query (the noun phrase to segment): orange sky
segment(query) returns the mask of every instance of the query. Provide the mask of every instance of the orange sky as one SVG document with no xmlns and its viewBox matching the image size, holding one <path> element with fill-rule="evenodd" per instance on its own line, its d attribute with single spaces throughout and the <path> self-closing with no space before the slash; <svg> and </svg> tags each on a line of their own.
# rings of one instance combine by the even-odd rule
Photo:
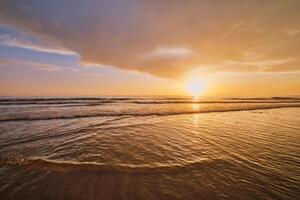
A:
<svg viewBox="0 0 300 200">
<path fill-rule="evenodd" d="M 193 79 L 199 79 L 202 83 L 200 94 L 205 95 L 230 95 L 234 96 L 247 95 L 293 95 L 300 94 L 300 61 L 299 57 L 300 47 L 300 0 L 267 0 L 263 1 L 247 0 L 236 1 L 232 0 L 209 1 L 205 0 L 165 0 L 139 1 L 133 0 L 91 1 L 87 2 L 62 0 L 57 2 L 21 1 L 0 1 L 0 95 L 191 95 L 185 86 Z"/>
</svg>

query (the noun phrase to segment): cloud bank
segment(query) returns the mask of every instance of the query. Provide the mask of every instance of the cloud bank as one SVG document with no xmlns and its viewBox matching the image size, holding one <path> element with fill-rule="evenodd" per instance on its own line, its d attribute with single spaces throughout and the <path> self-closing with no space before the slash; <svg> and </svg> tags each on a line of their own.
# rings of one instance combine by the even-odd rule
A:
<svg viewBox="0 0 300 200">
<path fill-rule="evenodd" d="M 179 78 L 191 70 L 199 69 L 210 72 L 219 72 L 223 71 L 236 72 L 296 72 L 300 71 L 300 60 L 299 56 L 300 48 L 300 0 L 242 0 L 238 1 L 230 0 L 217 1 L 203 0 L 151 0 L 106 0 L 100 1 L 92 0 L 86 1 L 72 0 L 49 1 L 21 0 L 2 0 L 0 4 L 0 24 L 13 27 L 31 34 L 50 44 L 62 47 L 78 54 L 82 63 L 92 63 L 107 66 L 112 66 L 123 69 L 149 73 L 156 76 L 171 78 Z M 35 49 L 38 47 L 15 40 L 14 45 Z"/>
</svg>

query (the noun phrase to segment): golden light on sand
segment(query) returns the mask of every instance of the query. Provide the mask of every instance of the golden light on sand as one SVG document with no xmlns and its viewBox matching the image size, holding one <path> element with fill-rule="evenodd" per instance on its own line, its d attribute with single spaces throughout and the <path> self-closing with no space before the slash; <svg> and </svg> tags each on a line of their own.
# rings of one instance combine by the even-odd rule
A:
<svg viewBox="0 0 300 200">
<path fill-rule="evenodd" d="M 203 81 L 200 80 L 200 79 L 193 79 L 189 80 L 186 84 L 186 89 L 194 98 L 195 99 L 200 98 L 198 97 L 202 94 L 204 87 Z"/>
</svg>

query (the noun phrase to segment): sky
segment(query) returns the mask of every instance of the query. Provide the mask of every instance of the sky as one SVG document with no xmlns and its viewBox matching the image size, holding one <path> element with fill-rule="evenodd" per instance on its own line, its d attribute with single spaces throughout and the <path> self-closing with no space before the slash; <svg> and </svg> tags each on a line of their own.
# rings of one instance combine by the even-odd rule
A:
<svg viewBox="0 0 300 200">
<path fill-rule="evenodd" d="M 0 96 L 77 96 L 118 95 L 191 95 L 189 84 L 196 83 L 201 85 L 201 95 L 214 96 L 263 96 L 300 95 L 300 0 L 145 0 L 11 0 L 0 0 Z"/>
</svg>

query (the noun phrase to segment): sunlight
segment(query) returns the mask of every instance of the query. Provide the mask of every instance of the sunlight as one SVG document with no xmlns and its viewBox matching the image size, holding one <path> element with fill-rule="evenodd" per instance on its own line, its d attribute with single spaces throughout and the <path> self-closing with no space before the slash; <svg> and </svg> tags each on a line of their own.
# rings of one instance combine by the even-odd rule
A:
<svg viewBox="0 0 300 200">
<path fill-rule="evenodd" d="M 200 106 L 199 103 L 195 103 L 191 104 L 192 106 L 192 110 L 195 111 L 199 111 L 200 110 Z"/>
<path fill-rule="evenodd" d="M 201 94 L 203 91 L 203 82 L 199 79 L 193 79 L 189 81 L 188 81 L 186 85 L 186 88 L 188 92 L 192 95 L 194 99 L 198 99 Z"/>
</svg>

